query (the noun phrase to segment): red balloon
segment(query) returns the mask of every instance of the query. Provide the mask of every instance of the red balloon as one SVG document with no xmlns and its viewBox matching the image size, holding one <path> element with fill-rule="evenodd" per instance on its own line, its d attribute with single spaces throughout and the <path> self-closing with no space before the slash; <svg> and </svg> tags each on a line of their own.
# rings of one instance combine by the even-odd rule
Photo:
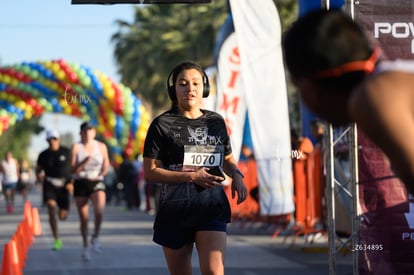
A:
<svg viewBox="0 0 414 275">
<path fill-rule="evenodd" d="M 72 72 L 71 71 L 68 75 L 68 78 L 71 82 L 78 83 L 79 80 L 76 74 Z"/>
<path fill-rule="evenodd" d="M 39 116 L 39 115 L 43 114 L 44 110 L 42 106 L 38 104 L 38 106 L 37 104 L 34 108 L 34 114 L 35 116 Z"/>
<path fill-rule="evenodd" d="M 30 106 L 34 108 L 37 104 L 36 100 L 32 98 L 31 98 L 27 100 L 27 102 Z"/>
</svg>

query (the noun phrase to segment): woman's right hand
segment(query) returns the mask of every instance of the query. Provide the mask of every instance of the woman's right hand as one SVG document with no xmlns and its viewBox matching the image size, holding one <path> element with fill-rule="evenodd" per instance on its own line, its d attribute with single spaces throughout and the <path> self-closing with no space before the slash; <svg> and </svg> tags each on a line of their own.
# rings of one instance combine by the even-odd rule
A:
<svg viewBox="0 0 414 275">
<path fill-rule="evenodd" d="M 200 168 L 194 172 L 194 177 L 192 182 L 197 185 L 204 188 L 211 189 L 217 186 L 222 186 L 221 182 L 225 179 L 222 177 L 213 175 L 207 172 L 209 168 L 203 167 Z"/>
</svg>

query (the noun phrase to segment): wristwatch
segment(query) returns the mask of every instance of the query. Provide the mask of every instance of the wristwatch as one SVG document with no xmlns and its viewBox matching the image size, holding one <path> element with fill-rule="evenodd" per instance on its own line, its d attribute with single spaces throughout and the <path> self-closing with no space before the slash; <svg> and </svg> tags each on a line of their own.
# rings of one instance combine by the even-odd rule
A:
<svg viewBox="0 0 414 275">
<path fill-rule="evenodd" d="M 231 178 L 233 178 L 235 174 L 239 174 L 242 178 L 244 178 L 244 174 L 238 169 L 234 169 L 232 173 Z"/>
</svg>

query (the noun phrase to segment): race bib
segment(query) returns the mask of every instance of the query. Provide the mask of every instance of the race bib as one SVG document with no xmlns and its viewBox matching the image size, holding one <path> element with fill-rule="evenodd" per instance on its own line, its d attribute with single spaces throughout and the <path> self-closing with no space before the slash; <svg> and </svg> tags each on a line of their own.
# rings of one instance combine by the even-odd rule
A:
<svg viewBox="0 0 414 275">
<path fill-rule="evenodd" d="M 221 166 L 223 162 L 223 151 L 222 146 L 204 146 L 184 145 L 184 158 L 183 167 L 187 169 L 191 168 L 200 167 L 206 167 Z"/>
<path fill-rule="evenodd" d="M 25 172 L 23 172 L 20 174 L 20 178 L 22 182 L 28 182 L 30 179 L 29 173 Z"/>
<path fill-rule="evenodd" d="M 57 178 L 47 177 L 47 181 L 48 181 L 53 185 L 56 187 L 63 187 L 65 184 L 65 179 L 63 178 Z"/>
<path fill-rule="evenodd" d="M 100 171 L 94 170 L 90 171 L 81 171 L 80 173 L 80 177 L 82 178 L 91 179 L 95 179 L 99 177 Z"/>
</svg>

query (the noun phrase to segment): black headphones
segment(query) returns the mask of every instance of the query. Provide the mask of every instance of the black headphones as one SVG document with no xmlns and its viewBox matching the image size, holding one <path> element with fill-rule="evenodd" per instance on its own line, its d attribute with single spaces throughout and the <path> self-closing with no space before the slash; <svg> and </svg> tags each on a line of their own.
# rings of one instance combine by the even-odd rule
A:
<svg viewBox="0 0 414 275">
<path fill-rule="evenodd" d="M 203 96 L 204 98 L 209 96 L 210 87 L 209 82 L 208 76 L 204 70 L 197 64 L 193 62 L 189 61 L 185 61 L 175 66 L 171 72 L 170 73 L 167 79 L 167 87 L 169 96 L 172 101 L 176 101 L 177 100 L 175 87 L 175 82 L 179 73 L 184 70 L 193 69 L 195 69 L 203 73 Z"/>
</svg>

